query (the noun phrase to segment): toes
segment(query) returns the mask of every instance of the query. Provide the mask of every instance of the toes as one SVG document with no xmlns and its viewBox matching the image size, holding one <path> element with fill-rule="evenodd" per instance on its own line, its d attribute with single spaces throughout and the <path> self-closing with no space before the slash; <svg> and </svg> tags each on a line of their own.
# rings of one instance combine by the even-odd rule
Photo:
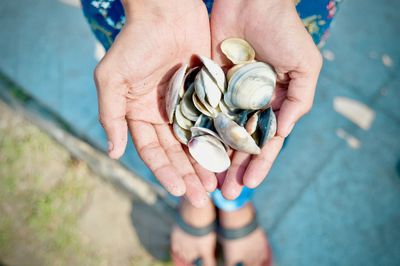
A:
<svg viewBox="0 0 400 266">
<path fill-rule="evenodd" d="M 215 257 L 213 253 L 209 253 L 211 254 L 203 255 L 202 260 L 202 266 L 216 266 L 216 261 Z"/>
</svg>

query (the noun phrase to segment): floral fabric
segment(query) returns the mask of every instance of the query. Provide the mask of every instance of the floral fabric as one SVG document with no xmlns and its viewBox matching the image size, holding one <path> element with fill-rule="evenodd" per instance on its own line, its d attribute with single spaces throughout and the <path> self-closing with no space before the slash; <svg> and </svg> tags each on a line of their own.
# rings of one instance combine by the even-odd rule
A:
<svg viewBox="0 0 400 266">
<path fill-rule="evenodd" d="M 83 10 L 92 30 L 97 38 L 107 50 L 109 49 L 125 22 L 125 16 L 123 7 L 120 0 L 81 0 Z M 317 45 L 322 46 L 327 38 L 330 26 L 337 9 L 338 4 L 341 0 L 295 0 L 297 11 L 303 22 L 303 23 Z M 212 11 L 213 0 L 203 0 L 206 5 L 209 13 Z"/>
</svg>

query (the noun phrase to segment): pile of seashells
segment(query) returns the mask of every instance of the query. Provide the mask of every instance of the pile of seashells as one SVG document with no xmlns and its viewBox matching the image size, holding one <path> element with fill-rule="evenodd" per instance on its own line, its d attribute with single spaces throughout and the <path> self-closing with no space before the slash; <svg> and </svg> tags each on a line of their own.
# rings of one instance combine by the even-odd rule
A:
<svg viewBox="0 0 400 266">
<path fill-rule="evenodd" d="M 166 109 L 169 121 L 173 126 L 173 131 L 176 137 L 182 144 L 187 145 L 191 155 L 200 165 L 209 170 L 216 173 L 225 171 L 231 164 L 228 152 L 229 148 L 251 154 L 259 154 L 260 150 L 267 140 L 275 135 L 277 126 L 276 117 L 269 104 L 273 96 L 276 83 L 276 73 L 272 67 L 265 63 L 255 61 L 255 50 L 244 40 L 233 37 L 224 41 L 221 45 L 221 50 L 234 65 L 225 73 L 218 64 L 207 57 L 199 56 L 202 66 L 189 69 L 187 64 L 180 67 L 172 77 L 166 97 Z"/>
</svg>

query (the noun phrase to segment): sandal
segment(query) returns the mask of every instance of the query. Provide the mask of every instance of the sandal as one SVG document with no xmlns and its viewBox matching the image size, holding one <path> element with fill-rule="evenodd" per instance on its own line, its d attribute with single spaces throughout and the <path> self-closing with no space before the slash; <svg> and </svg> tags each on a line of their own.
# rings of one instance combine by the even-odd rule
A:
<svg viewBox="0 0 400 266">
<path fill-rule="evenodd" d="M 220 224 L 217 228 L 217 233 L 219 237 L 225 240 L 233 240 L 243 238 L 255 231 L 259 226 L 258 221 L 256 215 L 254 215 L 252 221 L 246 225 L 240 228 L 234 229 L 223 228 Z M 272 262 L 271 249 L 267 241 L 267 246 L 265 251 L 268 255 L 269 254 L 268 258 L 263 264 L 263 266 L 272 266 Z M 236 266 L 241 266 L 245 265 L 241 262 L 236 264 Z"/>
<path fill-rule="evenodd" d="M 215 221 L 208 225 L 203 227 L 194 227 L 185 222 L 182 217 L 178 214 L 175 219 L 175 222 L 178 227 L 188 234 L 197 237 L 201 237 L 206 235 L 217 230 L 217 222 Z M 202 264 L 202 259 L 198 258 L 193 261 L 189 263 L 185 261 L 176 254 L 172 252 L 171 253 L 171 257 L 173 264 L 173 265 L 178 266 L 201 266 Z"/>
</svg>

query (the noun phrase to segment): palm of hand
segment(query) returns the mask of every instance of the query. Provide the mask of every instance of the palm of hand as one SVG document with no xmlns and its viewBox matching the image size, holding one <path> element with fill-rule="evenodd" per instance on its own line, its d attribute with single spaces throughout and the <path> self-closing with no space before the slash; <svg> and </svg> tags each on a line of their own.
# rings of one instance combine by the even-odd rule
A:
<svg viewBox="0 0 400 266">
<path fill-rule="evenodd" d="M 206 27 L 201 27 L 197 24 L 192 25 L 188 24 L 183 28 L 177 26 L 182 22 L 168 23 L 151 23 L 139 21 L 125 27 L 118 37 L 108 55 L 111 59 L 105 57 L 105 63 L 109 60 L 118 64 L 114 70 L 118 75 L 120 85 L 125 89 L 124 94 L 126 97 L 126 119 L 139 120 L 153 124 L 163 124 L 167 122 L 165 114 L 164 97 L 168 86 L 168 82 L 174 71 L 184 62 L 189 62 L 193 54 L 209 54 L 210 47 L 209 38 L 204 38 L 200 41 L 191 41 L 191 39 L 184 39 L 185 35 L 195 27 L 197 32 L 204 36 L 210 35 Z"/>
<path fill-rule="evenodd" d="M 219 49 L 220 43 L 225 39 L 231 37 L 243 38 L 253 46 L 256 52 L 256 59 L 271 64 L 275 69 L 278 75 L 278 81 L 275 96 L 271 104 L 277 115 L 278 123 L 277 135 L 264 146 L 260 155 L 251 157 L 250 155 L 239 152 L 232 153 L 232 165 L 227 172 L 218 177 L 223 180 L 222 192 L 225 197 L 233 199 L 239 195 L 243 186 L 254 187 L 259 185 L 270 169 L 283 144 L 284 139 L 290 131 L 296 121 L 310 109 L 314 95 L 315 86 L 321 65 L 321 58 L 318 51 L 301 22 L 292 3 L 283 1 L 282 9 L 277 8 L 272 9 L 266 5 L 265 1 L 244 1 L 238 5 L 231 1 L 217 1 L 213 8 L 211 20 L 213 55 L 214 60 L 224 65 L 230 65 Z"/>
<path fill-rule="evenodd" d="M 215 176 L 201 168 L 196 163 L 191 164 L 190 159 L 174 137 L 167 122 L 164 99 L 169 80 L 176 69 L 181 63 L 190 63 L 191 57 L 195 54 L 210 55 L 210 41 L 207 11 L 203 10 L 193 10 L 185 15 L 169 21 L 157 19 L 142 19 L 126 25 L 118 36 L 113 45 L 96 69 L 95 78 L 98 91 L 100 120 L 105 129 L 110 142 L 109 153 L 111 157 L 117 158 L 123 154 L 127 140 L 127 128 L 129 127 L 135 145 L 141 157 L 165 188 L 174 195 L 186 194 L 190 201 L 195 205 L 200 206 L 205 203 L 207 196 L 205 189 L 199 179 L 200 178 L 207 190 L 213 190 L 216 185 Z M 197 14 L 194 20 L 192 12 Z"/>
</svg>

